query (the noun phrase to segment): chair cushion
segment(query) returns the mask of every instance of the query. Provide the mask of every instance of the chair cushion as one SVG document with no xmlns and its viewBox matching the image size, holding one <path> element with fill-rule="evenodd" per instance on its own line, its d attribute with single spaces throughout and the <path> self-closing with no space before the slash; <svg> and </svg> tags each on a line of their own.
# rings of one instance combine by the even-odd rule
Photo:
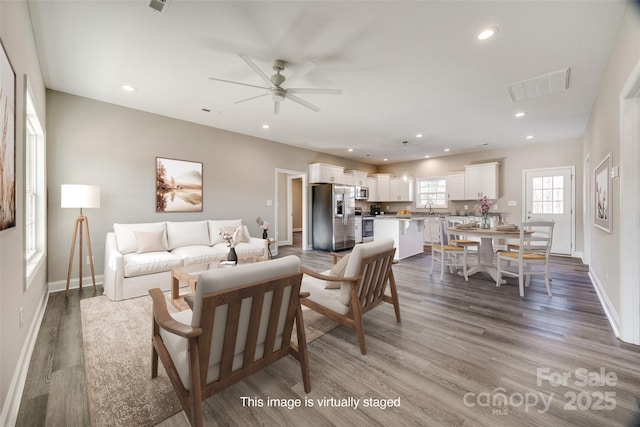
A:
<svg viewBox="0 0 640 427">
<path fill-rule="evenodd" d="M 133 231 L 140 231 L 149 232 L 161 230 L 166 233 L 166 222 L 157 222 L 155 223 L 145 223 L 123 224 L 114 223 L 113 227 L 116 237 L 116 241 L 119 252 L 124 255 L 129 253 L 136 252 L 137 248 L 137 241 Z M 166 236 L 165 234 L 165 245 L 167 248 Z"/>
<path fill-rule="evenodd" d="M 394 246 L 394 241 L 390 238 L 383 239 L 375 240 L 372 242 L 364 243 L 355 245 L 345 269 L 344 276 L 349 277 L 357 276 L 360 269 L 361 259 L 382 252 L 392 249 Z M 339 299 L 341 303 L 347 306 L 350 304 L 351 292 L 351 283 L 343 283 L 340 290 L 340 295 Z"/>
<path fill-rule="evenodd" d="M 546 260 L 546 256 L 544 254 L 525 252 L 523 255 L 523 259 L 532 261 L 533 260 Z M 498 254 L 500 257 L 514 259 L 516 260 L 519 259 L 519 251 L 499 251 Z"/>
<path fill-rule="evenodd" d="M 301 292 L 309 292 L 310 294 L 306 299 L 314 302 L 330 309 L 344 316 L 349 311 L 350 307 L 341 303 L 340 300 L 340 289 L 335 289 L 327 288 L 328 282 L 308 275 L 304 275 L 302 281 Z"/>
<path fill-rule="evenodd" d="M 210 242 L 207 221 L 185 221 L 183 222 L 167 222 L 166 225 L 169 250 L 185 246 L 204 245 L 210 245 Z"/>
</svg>

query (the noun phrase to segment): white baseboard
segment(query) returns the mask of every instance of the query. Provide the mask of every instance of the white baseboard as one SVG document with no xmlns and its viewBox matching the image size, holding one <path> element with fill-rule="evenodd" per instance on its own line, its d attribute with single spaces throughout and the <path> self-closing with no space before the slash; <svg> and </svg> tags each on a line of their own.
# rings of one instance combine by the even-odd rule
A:
<svg viewBox="0 0 640 427">
<path fill-rule="evenodd" d="M 590 270 L 589 276 L 599 299 L 607 317 L 615 335 L 618 338 L 620 338 L 620 319 L 618 314 L 603 288 L 600 282 L 597 277 Z"/>
<path fill-rule="evenodd" d="M 27 333 L 25 341 L 22 348 L 18 362 L 7 393 L 7 398 L 4 403 L 0 417 L 0 426 L 14 426 L 16 423 L 29 367 L 32 354 L 34 349 L 41 324 L 46 308 L 48 300 L 48 294 L 45 289 Z"/>
<path fill-rule="evenodd" d="M 50 293 L 55 292 L 66 291 L 66 279 L 52 282 L 48 282 L 49 291 Z M 92 289 L 93 286 L 91 277 L 83 277 L 82 284 L 83 282 L 83 290 L 88 289 Z M 70 281 L 69 286 L 70 289 L 79 289 L 79 279 L 75 278 Z M 103 284 L 104 280 L 104 275 L 95 275 L 96 285 Z"/>
</svg>

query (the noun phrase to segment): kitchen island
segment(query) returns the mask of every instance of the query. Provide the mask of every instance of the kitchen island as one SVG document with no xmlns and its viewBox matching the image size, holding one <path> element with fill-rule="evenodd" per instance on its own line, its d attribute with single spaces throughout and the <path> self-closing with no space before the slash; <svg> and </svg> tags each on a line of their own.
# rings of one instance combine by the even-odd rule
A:
<svg viewBox="0 0 640 427">
<path fill-rule="evenodd" d="M 406 258 L 423 252 L 423 237 L 424 223 L 425 219 L 420 217 L 407 218 L 392 216 L 377 216 L 374 222 L 374 240 L 385 238 L 390 238 L 394 240 L 394 246 L 397 250 L 393 259 L 398 260 Z"/>
</svg>

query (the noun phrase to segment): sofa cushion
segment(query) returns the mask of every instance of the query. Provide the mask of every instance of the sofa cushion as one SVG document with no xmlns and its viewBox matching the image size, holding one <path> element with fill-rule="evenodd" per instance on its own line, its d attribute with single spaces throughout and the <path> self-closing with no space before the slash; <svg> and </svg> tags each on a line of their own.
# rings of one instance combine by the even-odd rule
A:
<svg viewBox="0 0 640 427">
<path fill-rule="evenodd" d="M 154 231 L 140 231 L 134 230 L 133 232 L 135 236 L 137 245 L 136 253 L 159 252 L 165 251 L 168 249 L 165 245 L 164 233 L 162 230 Z"/>
<path fill-rule="evenodd" d="M 166 233 L 166 222 L 156 222 L 153 223 L 114 224 L 113 228 L 116 236 L 116 240 L 119 252 L 124 255 L 129 253 L 136 252 L 137 248 L 137 241 L 133 231 L 138 231 L 149 232 L 161 230 Z M 164 239 L 165 246 L 167 247 L 166 236 L 165 234 Z"/>
<path fill-rule="evenodd" d="M 207 221 L 187 221 L 183 222 L 167 222 L 166 225 L 168 244 L 168 249 L 171 250 L 185 246 L 203 245 L 207 246 L 210 245 L 210 241 Z"/>
<path fill-rule="evenodd" d="M 168 252 L 150 252 L 146 253 L 130 253 L 123 256 L 124 277 L 131 277 L 168 271 L 183 266 L 183 260 L 180 258 Z"/>
<path fill-rule="evenodd" d="M 226 259 L 228 252 L 228 248 L 225 244 L 221 246 L 217 245 L 213 247 L 200 245 L 196 246 L 187 246 L 176 248 L 171 251 L 172 254 L 182 259 L 185 265 L 204 264 L 214 263 Z"/>
<path fill-rule="evenodd" d="M 219 243 L 225 243 L 224 239 L 219 234 L 223 227 L 231 227 L 233 228 L 230 234 L 233 235 L 233 231 L 238 227 L 242 225 L 242 219 L 236 219 L 234 220 L 209 220 L 208 223 L 209 229 L 210 245 L 215 245 Z"/>
</svg>

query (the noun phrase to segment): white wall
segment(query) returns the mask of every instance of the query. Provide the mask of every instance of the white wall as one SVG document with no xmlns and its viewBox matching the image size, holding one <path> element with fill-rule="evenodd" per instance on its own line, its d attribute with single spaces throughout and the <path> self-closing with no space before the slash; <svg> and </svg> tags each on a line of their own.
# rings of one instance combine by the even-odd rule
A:
<svg viewBox="0 0 640 427">
<path fill-rule="evenodd" d="M 38 319 L 38 309 L 46 295 L 46 272 L 44 268 L 37 272 L 28 290 L 25 289 L 24 236 L 24 161 L 25 119 L 25 74 L 28 76 L 38 112 L 43 121 L 45 117 L 45 90 L 29 16 L 27 3 L 23 0 L 0 2 L 0 37 L 16 74 L 16 223 L 17 227 L 0 232 L 0 401 L 2 405 L 0 425 L 11 421 L 6 418 L 11 406 L 16 404 L 15 389 L 9 388 L 16 383 L 16 378 L 26 367 L 21 364 L 21 356 L 25 350 L 30 328 L 35 327 L 35 323 Z M 20 307 L 24 310 L 24 326 L 20 327 L 19 316 Z"/>
<path fill-rule="evenodd" d="M 620 99 L 621 91 L 633 69 L 640 59 L 640 10 L 637 2 L 631 2 L 623 20 L 618 37 L 613 49 L 595 102 L 584 138 L 584 157 L 589 156 L 592 170 L 590 176 L 593 181 L 593 170 L 610 152 L 613 166 L 620 164 Z M 591 240 L 590 273 L 602 288 L 614 312 L 614 318 L 620 314 L 621 303 L 625 296 L 621 293 L 620 258 L 620 239 L 625 237 L 619 226 L 620 222 L 619 200 L 626 195 L 620 194 L 620 181 L 615 178 L 612 182 L 612 225 L 611 234 L 593 226 L 593 222 L 589 221 Z"/>
</svg>

